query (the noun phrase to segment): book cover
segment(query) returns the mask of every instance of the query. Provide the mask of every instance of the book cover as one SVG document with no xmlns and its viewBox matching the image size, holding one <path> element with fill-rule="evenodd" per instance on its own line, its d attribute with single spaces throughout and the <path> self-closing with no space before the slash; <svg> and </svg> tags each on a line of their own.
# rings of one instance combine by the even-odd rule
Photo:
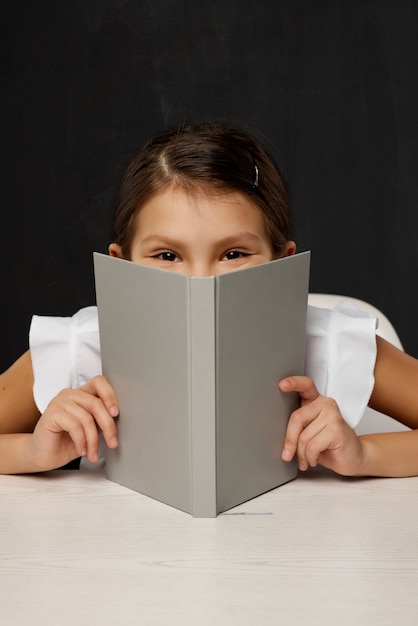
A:
<svg viewBox="0 0 418 626">
<path fill-rule="evenodd" d="M 310 256 L 307 252 L 253 267 L 211 277 L 193 277 L 147 267 L 95 253 L 94 258 L 103 372 L 115 389 L 120 405 L 118 424 L 119 448 L 106 452 L 106 472 L 109 479 L 198 517 L 210 517 L 297 477 L 297 464 L 281 462 L 280 455 L 289 415 L 299 403 L 296 395 L 281 394 L 276 382 L 287 375 L 303 373 Z"/>
</svg>

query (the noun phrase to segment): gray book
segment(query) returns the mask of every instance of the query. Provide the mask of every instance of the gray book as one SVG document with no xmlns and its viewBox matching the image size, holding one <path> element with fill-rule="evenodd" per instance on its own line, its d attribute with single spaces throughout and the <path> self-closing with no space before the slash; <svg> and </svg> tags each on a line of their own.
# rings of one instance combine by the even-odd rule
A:
<svg viewBox="0 0 418 626">
<path fill-rule="evenodd" d="M 290 374 L 303 374 L 310 253 L 306 252 L 250 268 L 212 277 L 193 277 L 147 267 L 95 253 L 94 260 L 103 372 L 115 389 L 120 405 L 118 424 L 119 447 L 106 453 L 106 472 L 109 479 L 198 517 L 211 517 L 295 478 L 297 474 L 297 462 L 284 463 L 280 457 L 289 415 L 299 405 L 296 394 L 282 394 L 276 382 Z"/>
</svg>

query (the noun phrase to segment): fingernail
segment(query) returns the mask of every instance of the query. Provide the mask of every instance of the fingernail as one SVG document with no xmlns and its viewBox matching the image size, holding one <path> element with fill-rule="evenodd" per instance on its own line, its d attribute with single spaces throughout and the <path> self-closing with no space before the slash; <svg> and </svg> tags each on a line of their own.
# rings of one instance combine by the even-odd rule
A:
<svg viewBox="0 0 418 626">
<path fill-rule="evenodd" d="M 113 448 L 117 447 L 118 445 L 118 441 L 117 437 L 113 437 L 110 441 L 110 447 Z"/>
<path fill-rule="evenodd" d="M 285 461 L 290 461 L 291 459 L 291 452 L 289 450 L 285 449 L 282 452 L 282 460 Z"/>
<path fill-rule="evenodd" d="M 114 405 L 109 409 L 109 410 L 112 417 L 117 417 L 119 413 L 118 407 Z"/>
</svg>

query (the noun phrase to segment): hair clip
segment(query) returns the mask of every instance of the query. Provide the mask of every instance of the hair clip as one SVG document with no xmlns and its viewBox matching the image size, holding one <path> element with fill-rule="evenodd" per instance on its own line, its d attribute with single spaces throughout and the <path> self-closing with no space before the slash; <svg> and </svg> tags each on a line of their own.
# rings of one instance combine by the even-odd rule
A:
<svg viewBox="0 0 418 626">
<path fill-rule="evenodd" d="M 253 178 L 253 189 L 257 189 L 259 184 L 259 171 L 256 163 L 254 159 L 253 162 L 254 171 Z"/>
</svg>

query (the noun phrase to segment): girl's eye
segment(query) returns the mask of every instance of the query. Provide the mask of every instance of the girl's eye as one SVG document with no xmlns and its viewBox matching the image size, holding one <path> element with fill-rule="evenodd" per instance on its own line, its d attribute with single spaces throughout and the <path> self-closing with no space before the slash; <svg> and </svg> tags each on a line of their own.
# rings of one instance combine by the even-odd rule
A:
<svg viewBox="0 0 418 626">
<path fill-rule="evenodd" d="M 223 258 L 227 260 L 234 260 L 239 258 L 248 256 L 248 254 L 238 250 L 230 250 L 225 254 Z"/>
<path fill-rule="evenodd" d="M 173 262 L 180 259 L 179 258 L 175 253 L 174 253 L 170 251 L 164 251 L 154 256 L 162 261 Z"/>
</svg>

